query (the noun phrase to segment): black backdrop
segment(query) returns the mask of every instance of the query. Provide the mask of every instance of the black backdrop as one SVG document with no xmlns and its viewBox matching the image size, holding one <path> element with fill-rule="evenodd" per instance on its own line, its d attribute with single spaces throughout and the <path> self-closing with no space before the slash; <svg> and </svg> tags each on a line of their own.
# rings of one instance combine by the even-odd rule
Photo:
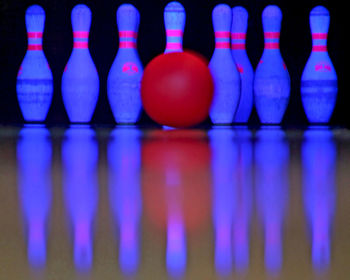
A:
<svg viewBox="0 0 350 280">
<path fill-rule="evenodd" d="M 72 33 L 70 17 L 71 10 L 76 4 L 83 3 L 89 6 L 92 12 L 92 22 L 89 40 L 90 52 L 97 68 L 100 80 L 100 91 L 98 103 L 92 120 L 93 124 L 114 124 L 114 119 L 108 104 L 106 88 L 108 73 L 118 50 L 118 35 L 116 23 L 116 11 L 120 4 L 128 2 L 134 4 L 138 9 L 141 15 L 138 43 L 138 50 L 144 66 L 153 58 L 164 51 L 165 45 L 165 35 L 163 17 L 163 9 L 170 0 L 132 0 L 128 1 L 114 0 L 40 0 L 35 1 L 27 0 L 0 0 L 0 124 L 19 124 L 24 122 L 18 104 L 16 94 L 16 78 L 18 69 L 26 52 L 25 10 L 29 5 L 38 4 L 45 8 L 46 16 L 43 44 L 44 51 L 54 76 L 54 93 L 53 102 L 47 117 L 47 124 L 67 124 L 68 120 L 63 104 L 60 91 L 62 74 L 72 50 Z M 309 12 L 315 6 L 320 4 L 325 6 L 329 9 L 331 18 L 328 41 L 328 50 L 338 75 L 339 88 L 336 108 L 331 121 L 332 125 L 349 125 L 347 118 L 348 104 L 346 98 L 347 93 L 345 87 L 345 20 L 344 16 L 346 8 L 340 3 L 330 0 L 268 0 L 180 0 L 186 11 L 186 24 L 184 36 L 184 48 L 194 50 L 200 53 L 210 60 L 214 47 L 214 37 L 211 19 L 211 12 L 216 4 L 225 3 L 231 6 L 243 5 L 249 13 L 247 40 L 247 52 L 253 66 L 255 68 L 263 52 L 263 34 L 261 20 L 261 12 L 267 4 L 277 4 L 282 10 L 283 14 L 280 47 L 282 54 L 290 74 L 292 84 L 290 101 L 283 121 L 283 125 L 301 127 L 308 124 L 302 106 L 300 96 L 300 79 L 303 69 L 311 51 L 311 36 L 309 26 Z M 248 122 L 253 125 L 260 124 L 255 111 Z M 140 124 L 154 124 L 151 120 L 143 113 Z"/>
</svg>

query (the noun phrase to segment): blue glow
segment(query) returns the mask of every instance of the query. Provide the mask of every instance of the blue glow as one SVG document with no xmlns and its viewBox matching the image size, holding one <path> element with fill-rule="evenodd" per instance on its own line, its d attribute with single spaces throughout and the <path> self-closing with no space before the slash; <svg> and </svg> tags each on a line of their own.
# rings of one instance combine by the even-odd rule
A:
<svg viewBox="0 0 350 280">
<path fill-rule="evenodd" d="M 247 123 L 250 116 L 253 106 L 253 87 L 254 71 L 252 66 L 247 55 L 245 44 L 246 38 L 242 38 L 241 34 L 246 34 L 247 30 L 248 22 L 248 13 L 246 9 L 240 6 L 237 6 L 232 9 L 232 26 L 231 30 L 232 36 L 232 54 L 240 76 L 241 82 L 241 93 L 239 102 L 234 121 L 238 123 Z M 235 34 L 239 34 L 239 35 L 235 37 Z"/>
<path fill-rule="evenodd" d="M 99 90 L 99 79 L 97 71 L 88 49 L 88 38 L 91 22 L 91 11 L 86 5 L 80 4 L 74 7 L 71 14 L 72 27 L 74 35 L 74 47 L 72 53 L 66 66 L 62 78 L 62 83 L 61 88 L 64 105 L 70 121 L 73 122 L 89 122 L 91 119 L 95 109 L 98 98 Z"/>
<path fill-rule="evenodd" d="M 124 274 L 132 274 L 136 273 L 139 265 L 139 236 L 140 221 L 142 209 L 142 200 L 140 186 L 140 143 L 141 132 L 135 127 L 116 128 L 111 132 L 108 148 L 109 178 L 109 193 L 110 203 L 116 225 L 118 225 L 120 234 L 119 260 L 121 269 Z"/>
<path fill-rule="evenodd" d="M 282 267 L 283 246 L 282 242 L 283 222 L 287 206 L 288 199 L 289 165 L 289 148 L 285 138 L 284 132 L 277 127 L 275 128 L 271 127 L 257 131 L 257 140 L 255 148 L 255 156 L 256 170 L 255 179 L 257 207 L 264 228 L 265 242 L 265 266 L 269 273 L 279 273 Z"/>
<path fill-rule="evenodd" d="M 45 127 L 37 126 L 29 126 L 22 129 L 20 133 L 17 145 L 18 177 L 18 189 L 27 235 L 27 252 L 30 265 L 34 267 L 40 267 L 44 266 L 46 262 L 47 224 L 52 201 L 51 168 L 52 150 L 49 131 Z"/>
<path fill-rule="evenodd" d="M 83 270 L 91 268 L 93 259 L 93 223 L 98 201 L 97 162 L 98 160 L 98 148 L 94 131 L 87 127 L 81 126 L 77 126 L 68 129 L 65 133 L 64 140 L 62 146 L 63 182 L 65 205 L 70 218 L 73 232 L 73 245 L 74 261 L 77 268 Z"/>
<path fill-rule="evenodd" d="M 261 58 L 255 72 L 254 83 L 254 96 L 255 104 L 259 118 L 262 123 L 268 123 L 277 124 L 281 123 L 283 117 L 289 101 L 290 91 L 290 79 L 288 71 L 280 52 L 279 45 L 279 34 L 281 29 L 282 13 L 278 6 L 270 5 L 263 10 L 262 18 L 265 42 L 265 47 Z"/>
<path fill-rule="evenodd" d="M 174 166 L 169 166 L 165 169 L 166 199 L 168 208 L 167 227 L 166 263 L 168 272 L 172 277 L 179 277 L 185 274 L 187 257 L 186 246 L 186 235 L 183 218 L 181 199 L 179 199 L 181 190 L 182 178 L 179 170 Z"/>
<path fill-rule="evenodd" d="M 181 214 L 177 213 L 171 213 L 168 218 L 167 233 L 166 259 L 167 270 L 171 276 L 177 277 L 183 275 L 185 271 L 186 267 L 186 239 L 184 226 Z"/>
<path fill-rule="evenodd" d="M 209 66 L 214 82 L 214 95 L 212 104 L 209 115 L 213 124 L 229 124 L 233 122 L 240 98 L 240 76 L 233 58 L 230 46 L 230 35 L 232 20 L 232 12 L 230 7 L 225 4 L 219 4 L 214 9 L 212 13 L 212 19 L 215 36 L 215 42 L 216 46 L 212 57 L 210 61 Z"/>
<path fill-rule="evenodd" d="M 234 141 L 235 134 L 233 130 L 229 130 L 225 128 L 222 129 L 218 127 L 209 131 L 212 154 L 213 197 L 213 218 L 215 237 L 215 263 L 216 271 L 221 275 L 228 275 L 232 269 L 232 234 L 234 213 L 236 205 L 235 191 L 236 187 L 235 172 L 238 167 L 238 150 L 237 145 Z"/>
<path fill-rule="evenodd" d="M 301 94 L 304 110 L 310 123 L 327 123 L 330 119 L 335 106 L 338 88 L 337 77 L 335 70 L 327 51 L 327 39 L 330 17 L 328 10 L 322 6 L 316 6 L 310 13 L 310 26 L 313 39 L 312 40 L 312 51 L 304 69 L 301 79 Z"/>
<path fill-rule="evenodd" d="M 42 36 L 44 28 L 45 16 L 45 11 L 38 5 L 32 5 L 27 9 L 25 18 L 28 37 L 28 48 L 17 75 L 17 82 L 16 86 L 18 102 L 23 116 L 26 121 L 43 121 L 45 120 L 51 104 L 53 93 L 53 77 L 48 63 L 42 48 Z"/>
<path fill-rule="evenodd" d="M 335 210 L 336 196 L 335 192 L 336 162 L 336 149 L 332 133 L 328 128 L 323 129 L 308 129 L 304 134 L 304 139 L 302 147 L 303 177 L 303 193 L 305 210 L 309 226 L 311 230 L 312 256 L 312 262 L 315 269 L 320 270 L 328 268 L 330 262 L 331 246 L 331 227 Z"/>
<path fill-rule="evenodd" d="M 107 90 L 109 102 L 116 122 L 119 123 L 136 123 L 140 114 L 142 105 L 141 100 L 140 86 L 143 73 L 143 67 L 137 51 L 137 35 L 140 19 L 140 15 L 137 9 L 132 4 L 123 4 L 118 9 L 116 14 L 119 33 L 119 47 L 118 52 L 110 70 L 107 83 Z M 133 34 L 133 36 L 127 35 L 129 34 Z"/>
<path fill-rule="evenodd" d="M 178 2 L 174 1 L 167 4 L 164 10 L 164 22 L 166 34 L 166 44 L 165 53 L 178 52 L 182 52 L 183 48 L 182 46 L 183 42 L 183 34 L 185 26 L 186 19 L 186 15 L 184 7 Z"/>
<path fill-rule="evenodd" d="M 252 133 L 248 129 L 245 128 L 241 129 L 235 129 L 238 149 L 238 165 L 235 173 L 237 174 L 235 179 L 236 183 L 236 205 L 233 228 L 233 246 L 234 262 L 235 266 L 238 271 L 246 271 L 249 265 L 249 236 L 252 211 L 253 179 L 253 169 L 252 165 L 253 161 Z"/>
</svg>

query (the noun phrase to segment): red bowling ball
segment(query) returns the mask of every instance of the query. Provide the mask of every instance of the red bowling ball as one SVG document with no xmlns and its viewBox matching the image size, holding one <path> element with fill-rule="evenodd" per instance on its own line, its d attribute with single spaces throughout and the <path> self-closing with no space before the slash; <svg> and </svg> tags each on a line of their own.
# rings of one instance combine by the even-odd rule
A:
<svg viewBox="0 0 350 280">
<path fill-rule="evenodd" d="M 213 97 L 214 86 L 212 77 L 206 60 L 196 53 L 187 51 L 185 52 L 178 52 L 163 54 L 159 55 L 150 62 L 145 69 L 141 83 L 141 96 L 144 110 L 154 121 L 162 125 L 174 127 L 190 127 L 199 124 L 205 120 L 208 116 Z"/>
</svg>

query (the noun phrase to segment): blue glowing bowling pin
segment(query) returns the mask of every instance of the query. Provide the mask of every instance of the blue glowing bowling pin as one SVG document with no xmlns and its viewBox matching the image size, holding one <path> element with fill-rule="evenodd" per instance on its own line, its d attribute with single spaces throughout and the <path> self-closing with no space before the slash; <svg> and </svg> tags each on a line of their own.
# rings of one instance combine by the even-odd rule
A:
<svg viewBox="0 0 350 280">
<path fill-rule="evenodd" d="M 184 7 L 178 2 L 173 1 L 167 4 L 164 10 L 164 20 L 166 35 L 166 46 L 165 53 L 176 52 L 182 52 L 183 48 L 182 46 L 183 38 L 183 32 L 184 32 L 186 16 Z"/>
<path fill-rule="evenodd" d="M 327 40 L 330 17 L 328 10 L 322 6 L 316 6 L 310 13 L 310 25 L 312 36 L 312 51 L 303 72 L 301 79 L 301 94 L 304 110 L 310 123 L 327 123 L 330 119 L 334 109 L 336 101 L 338 87 L 337 82 L 337 75 L 334 68 L 327 51 Z"/>
<path fill-rule="evenodd" d="M 254 94 L 255 104 L 259 118 L 262 123 L 272 123 L 277 124 L 281 122 L 287 107 L 289 101 L 290 89 L 290 79 L 288 71 L 280 52 L 279 43 L 282 15 L 281 9 L 274 5 L 269 5 L 264 10 L 262 14 L 262 20 L 263 24 L 265 45 L 263 54 L 257 67 L 254 80 Z"/>
<path fill-rule="evenodd" d="M 138 11 L 132 4 L 123 4 L 118 8 L 116 16 L 119 33 L 119 50 L 108 75 L 107 88 L 109 102 L 116 122 L 119 123 L 134 123 L 138 120 L 142 106 L 140 92 L 140 85 L 143 72 L 143 68 L 137 52 L 137 39 L 140 16 Z"/>
<path fill-rule="evenodd" d="M 240 75 L 241 83 L 241 92 L 240 99 L 236 113 L 234 121 L 237 123 L 244 123 L 248 122 L 253 106 L 253 86 L 254 72 L 251 64 L 247 55 L 245 40 L 246 42 L 246 37 L 248 18 L 248 12 L 243 7 L 237 6 L 232 9 L 232 17 L 231 40 L 231 44 L 233 57 Z"/>
<path fill-rule="evenodd" d="M 237 69 L 232 55 L 230 43 L 230 33 L 232 21 L 232 12 L 230 7 L 225 4 L 219 4 L 214 9 L 212 13 L 212 18 L 215 35 L 215 49 L 209 65 L 215 84 L 213 101 L 209 116 L 214 124 L 228 124 L 233 122 L 240 98 L 240 76 Z"/>
<path fill-rule="evenodd" d="M 86 5 L 80 4 L 74 7 L 72 11 L 71 16 L 74 40 L 73 50 L 65 69 L 62 78 L 62 95 L 64 104 L 69 118 L 71 122 L 89 122 L 91 119 L 97 103 L 99 90 L 99 79 L 97 71 L 88 49 L 88 40 L 91 21 L 91 11 Z"/>
<path fill-rule="evenodd" d="M 45 18 L 45 13 L 42 7 L 38 5 L 32 5 L 27 9 L 25 18 L 28 38 L 28 47 L 23 61 L 19 69 L 17 77 L 17 84 L 16 86 L 18 102 L 24 118 L 27 121 L 45 121 L 52 100 L 53 92 L 53 77 L 50 68 L 43 51 L 42 46 L 42 41 Z"/>
</svg>

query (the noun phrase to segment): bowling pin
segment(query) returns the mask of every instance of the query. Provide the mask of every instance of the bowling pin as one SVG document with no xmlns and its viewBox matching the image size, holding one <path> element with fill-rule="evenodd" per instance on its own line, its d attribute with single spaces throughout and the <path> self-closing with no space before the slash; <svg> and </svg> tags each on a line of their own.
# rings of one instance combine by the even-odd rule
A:
<svg viewBox="0 0 350 280">
<path fill-rule="evenodd" d="M 232 9 L 232 16 L 231 41 L 232 51 L 233 57 L 240 75 L 241 83 L 241 92 L 240 99 L 236 113 L 234 121 L 237 123 L 244 123 L 248 122 L 253 106 L 253 84 L 254 72 L 251 64 L 247 55 L 245 41 L 246 41 L 246 37 L 248 18 L 248 13 L 246 9 L 242 7 L 238 6 Z"/>
<path fill-rule="evenodd" d="M 62 78 L 62 95 L 64 104 L 69 118 L 71 122 L 89 122 L 91 119 L 97 103 L 99 90 L 99 79 L 97 71 L 88 49 L 88 40 L 91 21 L 91 11 L 86 5 L 80 4 L 74 7 L 71 14 L 72 25 L 74 40 L 73 50 L 65 69 Z"/>
<path fill-rule="evenodd" d="M 289 101 L 290 89 L 290 79 L 288 71 L 280 52 L 279 43 L 282 15 L 281 9 L 274 5 L 269 5 L 264 10 L 262 14 L 262 19 L 264 34 L 264 38 L 265 44 L 263 54 L 256 69 L 254 81 L 254 94 L 255 104 L 259 118 L 262 123 L 272 123 L 277 124 L 281 122 Z"/>
<path fill-rule="evenodd" d="M 338 87 L 337 82 L 337 75 L 334 68 L 327 51 L 327 40 L 330 17 L 328 10 L 322 6 L 316 6 L 310 13 L 310 27 L 312 35 L 312 51 L 303 72 L 301 79 L 301 94 L 304 110 L 310 123 L 327 123 L 330 119 L 334 109 L 336 101 Z"/>
<path fill-rule="evenodd" d="M 213 78 L 215 86 L 214 89 L 214 94 L 212 106 L 209 114 L 213 124 L 225 124 L 232 123 L 236 112 L 240 97 L 240 76 L 238 72 L 232 55 L 230 43 L 230 33 L 232 21 L 232 12 L 230 7 L 225 4 L 219 4 L 214 9 L 212 13 L 212 18 L 215 35 L 215 49 L 209 65 Z"/>
<path fill-rule="evenodd" d="M 25 19 L 28 39 L 28 47 L 23 61 L 18 71 L 16 88 L 19 105 L 25 121 L 45 121 L 52 100 L 53 92 L 53 77 L 48 63 L 42 48 L 42 42 L 45 18 L 45 12 L 41 6 L 37 5 L 31 5 L 26 11 Z"/>
<path fill-rule="evenodd" d="M 141 108 L 140 84 L 143 72 L 143 68 L 137 52 L 137 34 L 139 25 L 140 17 L 138 10 L 132 4 L 123 4 L 118 9 L 116 14 L 119 33 L 119 50 L 108 75 L 107 88 L 109 102 L 116 122 L 119 123 L 136 123 L 139 117 Z"/>
<path fill-rule="evenodd" d="M 183 50 L 182 44 L 183 40 L 183 32 L 184 32 L 186 16 L 184 7 L 178 2 L 174 1 L 167 4 L 164 10 L 164 21 L 166 33 L 166 46 L 165 53 L 176 52 L 182 52 Z"/>
</svg>

